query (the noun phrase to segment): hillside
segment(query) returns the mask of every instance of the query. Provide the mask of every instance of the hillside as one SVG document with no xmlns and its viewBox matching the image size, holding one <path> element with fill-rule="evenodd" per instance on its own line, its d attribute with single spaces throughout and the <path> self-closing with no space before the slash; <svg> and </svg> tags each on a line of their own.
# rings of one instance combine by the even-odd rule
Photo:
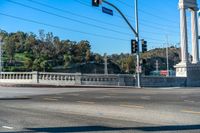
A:
<svg viewBox="0 0 200 133">
<path fill-rule="evenodd" d="M 97 53 L 93 53 L 91 50 L 91 46 L 90 42 L 86 40 L 82 40 L 79 42 L 72 41 L 68 39 L 66 40 L 62 40 L 58 37 L 53 35 L 51 32 L 45 33 L 44 30 L 39 30 L 39 36 L 32 33 L 25 33 L 20 31 L 15 33 L 9 33 L 1 30 L 0 34 L 3 38 L 4 43 L 2 47 L 3 52 L 3 71 L 34 71 L 57 72 L 68 72 L 95 73 L 104 73 L 104 56 Z M 134 55 L 120 53 L 122 54 L 118 54 L 108 55 L 108 69 L 109 73 L 135 73 L 136 59 Z M 152 71 L 156 69 L 155 64 L 158 60 L 160 70 L 166 70 L 166 49 L 158 48 L 149 51 L 145 53 L 141 54 L 142 63 L 143 67 L 143 73 L 147 75 Z M 173 70 L 173 66 L 180 61 L 179 55 L 180 51 L 178 48 L 170 47 L 169 50 L 169 68 Z"/>
</svg>

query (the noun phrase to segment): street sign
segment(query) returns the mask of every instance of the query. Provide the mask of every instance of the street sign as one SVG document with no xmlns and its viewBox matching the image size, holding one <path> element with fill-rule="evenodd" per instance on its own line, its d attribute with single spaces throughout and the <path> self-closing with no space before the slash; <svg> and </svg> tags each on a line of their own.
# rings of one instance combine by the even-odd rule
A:
<svg viewBox="0 0 200 133">
<path fill-rule="evenodd" d="M 136 72 L 138 73 L 142 73 L 142 67 L 140 66 L 136 66 Z"/>
<path fill-rule="evenodd" d="M 113 10 L 109 9 L 105 7 L 102 7 L 102 12 L 113 16 Z"/>
</svg>

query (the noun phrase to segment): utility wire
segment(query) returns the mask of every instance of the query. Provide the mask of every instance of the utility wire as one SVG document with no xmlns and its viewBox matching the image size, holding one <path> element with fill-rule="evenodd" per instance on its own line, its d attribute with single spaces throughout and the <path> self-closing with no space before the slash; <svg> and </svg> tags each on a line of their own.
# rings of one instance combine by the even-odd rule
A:
<svg viewBox="0 0 200 133">
<path fill-rule="evenodd" d="M 141 9 L 138 10 L 143 13 L 154 17 L 157 18 L 165 20 L 170 21 L 174 23 L 178 23 L 175 21 L 173 21 L 169 19 L 159 16 L 153 14 L 145 11 Z M 127 6 L 127 7 L 134 8 L 134 7 L 128 4 L 123 1 L 120 0 L 116 0 L 119 2 Z"/>
<path fill-rule="evenodd" d="M 2 13 L 0 13 L 0 15 L 5 16 L 11 18 L 12 18 L 23 21 L 37 24 L 46 26 L 54 28 L 61 30 L 74 32 L 84 34 L 93 36 L 98 37 L 109 39 L 117 40 L 126 41 L 130 41 L 125 39 L 120 38 L 116 37 L 118 38 L 111 36 L 107 36 L 99 34 L 86 32 L 85 31 L 81 31 L 68 28 L 54 25 L 40 22 L 38 21 L 33 20 L 24 18 L 11 15 Z"/>
<path fill-rule="evenodd" d="M 113 26 L 119 28 L 126 28 L 128 27 L 117 25 L 112 23 L 108 23 L 108 22 L 97 19 L 95 19 L 91 17 L 89 17 L 75 13 L 70 11 L 64 10 L 60 8 L 57 8 L 47 4 L 43 3 L 33 0 L 26 0 L 29 1 L 38 5 L 42 5 L 42 6 L 50 8 L 55 10 L 69 14 L 74 16 L 78 16 L 78 17 L 94 21 L 100 23 L 106 24 L 110 26 Z"/>
<path fill-rule="evenodd" d="M 62 16 L 54 13 L 49 12 L 36 8 L 26 5 L 25 5 L 21 3 L 15 2 L 11 0 L 6 0 L 9 2 L 19 5 L 29 8 L 39 11 L 50 14 L 51 15 L 52 15 L 63 18 L 68 19 L 74 21 L 76 21 L 76 20 Z M 97 27 L 102 29 L 103 28 L 105 30 L 112 31 L 118 33 L 120 33 L 124 35 L 124 34 L 131 35 L 133 34 L 130 34 L 118 31 L 109 29 L 108 28 L 100 27 L 99 26 Z M 95 26 L 97 25 L 91 25 L 93 24 L 85 23 L 80 21 L 78 21 L 77 22 L 90 25 Z M 117 38 L 115 38 L 111 37 L 111 38 L 115 39 L 119 39 Z M 54 26 L 54 28 L 57 27 L 58 29 L 58 26 Z M 153 40 L 157 40 L 159 39 L 151 39 Z M 158 40 L 160 41 L 164 41 L 165 40 Z M 48 26 L 50 26 L 49 23 Z M 122 39 L 121 39 L 119 40 L 124 40 Z M 52 24 L 51 26 L 53 26 Z M 82 31 L 81 33 L 83 33 Z M 85 31 L 84 33 L 86 33 Z"/>
<path fill-rule="evenodd" d="M 162 26 L 166 27 L 175 29 L 172 27 L 178 27 L 174 25 L 166 25 L 154 22 L 148 20 L 148 19 L 141 18 L 139 19 L 145 22 L 148 22 L 148 24 L 151 23 L 151 24 L 155 24 L 157 26 L 161 26 L 164 27 Z M 82 1 L 77 0 L 73 0 L 76 2 L 82 5 L 89 7 L 90 7 L 92 6 Z M 128 18 L 130 20 L 134 22 L 134 19 L 132 19 L 132 16 L 126 15 Z M 96 8 L 95 7 L 96 10 L 101 11 L 100 9 Z M 121 18 L 121 16 L 117 15 L 115 16 Z M 146 25 L 144 23 L 140 25 Z M 175 23 L 173 22 L 172 22 L 173 24 Z M 165 21 L 167 20 L 162 20 Z"/>
<path fill-rule="evenodd" d="M 54 16 L 64 19 L 68 20 L 82 24 L 97 28 L 99 29 L 113 32 L 124 35 L 126 34 L 127 35 L 132 35 L 132 34 L 125 32 L 120 31 L 108 28 L 107 28 L 97 25 L 85 22 L 71 18 L 67 17 L 54 13 L 50 12 L 37 8 L 33 7 L 17 2 L 11 0 L 7 0 L 8 2 L 22 6 L 28 8 L 38 11 Z"/>
<path fill-rule="evenodd" d="M 95 27 L 95 28 L 99 28 L 107 31 L 111 31 L 116 33 L 124 35 L 124 34 L 128 35 L 132 35 L 132 34 L 125 32 L 123 32 L 115 30 L 108 28 L 107 28 L 100 26 L 92 24 L 85 22 L 84 22 L 70 18 L 60 15 L 50 12 L 43 10 L 33 7 L 27 5 L 17 2 L 15 2 L 11 0 L 7 0 L 7 1 L 21 6 L 32 9 L 38 11 L 46 13 L 54 16 L 69 20 L 83 24 Z"/>
<path fill-rule="evenodd" d="M 104 21 L 95 19 L 90 17 L 85 16 L 74 13 L 70 11 L 65 10 L 58 8 L 54 7 L 50 5 L 45 4 L 37 1 L 31 0 L 26 0 L 36 4 L 41 5 L 45 7 L 46 7 L 56 10 L 66 13 L 76 16 L 83 18 L 85 18 L 96 22 L 106 24 L 110 26 L 114 26 L 118 28 L 126 28 L 128 27 L 112 24 L 113 23 L 108 23 Z M 155 26 L 145 25 L 142 21 L 141 24 L 147 27 L 149 27 L 156 28 L 154 27 L 159 28 Z M 158 27 L 162 30 L 165 28 Z M 159 34 L 161 33 L 157 33 L 155 34 Z M 146 32 L 145 30 L 144 32 Z M 148 30 L 147 32 L 149 32 Z M 174 34 L 174 31 L 173 32 Z"/>
<path fill-rule="evenodd" d="M 97 37 L 109 39 L 115 40 L 119 40 L 129 42 L 130 40 L 125 39 L 121 38 L 117 38 L 112 36 L 107 36 L 99 34 L 86 32 L 72 29 L 64 27 L 54 25 L 41 22 L 33 20 L 20 17 L 7 14 L 3 13 L 0 13 L 1 16 L 6 16 L 6 17 L 22 21 L 36 24 L 47 26 L 53 28 L 60 29 L 58 30 L 70 31 L 72 32 L 84 34 Z M 161 41 L 163 41 L 163 40 L 148 38 L 154 40 L 159 41 L 159 42 L 150 42 L 148 43 L 164 44 L 160 42 Z"/>
</svg>

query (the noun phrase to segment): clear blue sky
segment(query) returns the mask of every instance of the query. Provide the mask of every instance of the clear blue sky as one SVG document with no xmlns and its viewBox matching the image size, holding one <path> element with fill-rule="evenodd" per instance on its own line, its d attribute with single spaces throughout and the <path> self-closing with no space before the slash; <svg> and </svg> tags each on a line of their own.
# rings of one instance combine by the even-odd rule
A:
<svg viewBox="0 0 200 133">
<path fill-rule="evenodd" d="M 47 32 L 53 32 L 54 36 L 58 36 L 62 39 L 69 39 L 74 41 L 87 40 L 91 42 L 92 50 L 93 52 L 113 54 L 116 53 L 130 53 L 130 40 L 134 38 L 134 36 L 129 28 L 116 11 L 114 11 L 114 16 L 110 16 L 101 12 L 101 6 L 97 8 L 91 6 L 91 0 L 22 0 L 0 0 L 0 28 L 9 32 L 14 32 L 18 31 L 31 32 L 38 34 L 38 29 L 43 29 Z M 176 45 L 179 43 L 179 19 L 178 0 L 138 0 L 139 8 L 139 26 L 141 39 L 144 39 L 148 41 L 148 48 L 151 49 L 157 47 L 163 47 L 166 42 L 166 35 L 169 35 L 169 43 Z M 135 28 L 134 7 L 134 0 L 108 0 L 117 6 L 128 18 Z M 188 27 L 189 40 L 190 45 L 190 30 Z M 190 15 L 188 12 L 188 19 L 190 21 Z M 190 27 L 190 23 L 188 20 L 188 26 Z M 200 0 L 197 1 L 200 5 Z M 104 4 L 102 5 L 111 8 Z M 39 2 L 41 3 L 34 3 Z"/>
</svg>

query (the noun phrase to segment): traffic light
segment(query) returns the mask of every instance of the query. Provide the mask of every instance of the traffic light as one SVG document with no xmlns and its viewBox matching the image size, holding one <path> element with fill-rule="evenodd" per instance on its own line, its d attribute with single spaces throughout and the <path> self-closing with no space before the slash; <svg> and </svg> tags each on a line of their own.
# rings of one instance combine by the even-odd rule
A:
<svg viewBox="0 0 200 133">
<path fill-rule="evenodd" d="M 138 49 L 138 42 L 135 40 L 131 40 L 131 53 L 133 54 L 137 53 Z"/>
<path fill-rule="evenodd" d="M 102 0 L 92 0 L 92 6 L 99 7 L 99 5 L 101 1 Z"/>
<path fill-rule="evenodd" d="M 143 38 L 141 44 L 142 42 L 142 51 L 143 53 L 147 51 L 147 40 L 146 42 Z"/>
</svg>

